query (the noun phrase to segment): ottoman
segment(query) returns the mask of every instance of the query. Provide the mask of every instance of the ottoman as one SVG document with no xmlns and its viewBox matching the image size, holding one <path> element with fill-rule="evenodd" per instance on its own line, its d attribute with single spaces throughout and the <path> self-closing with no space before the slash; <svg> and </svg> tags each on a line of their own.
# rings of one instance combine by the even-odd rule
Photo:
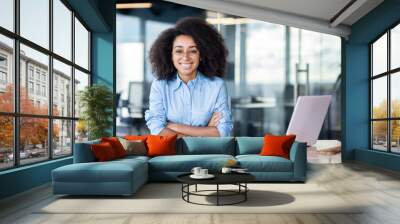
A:
<svg viewBox="0 0 400 224">
<path fill-rule="evenodd" d="M 81 195 L 131 195 L 137 191 L 141 186 L 147 182 L 148 178 L 148 168 L 147 159 L 139 158 L 128 158 L 113 161 L 103 162 L 76 163 L 60 167 L 52 171 L 53 187 L 53 193 L 56 194 Z"/>
</svg>

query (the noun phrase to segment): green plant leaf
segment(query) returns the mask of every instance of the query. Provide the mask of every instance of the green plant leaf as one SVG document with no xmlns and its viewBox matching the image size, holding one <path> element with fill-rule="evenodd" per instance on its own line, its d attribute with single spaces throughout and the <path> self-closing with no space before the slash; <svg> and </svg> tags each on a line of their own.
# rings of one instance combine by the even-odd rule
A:
<svg viewBox="0 0 400 224">
<path fill-rule="evenodd" d="M 89 134 L 89 139 L 97 139 L 102 137 L 109 136 L 107 129 L 111 128 L 112 124 L 113 104 L 113 97 L 112 92 L 109 88 L 102 84 L 96 84 L 87 87 L 79 93 L 80 97 L 79 106 L 81 107 L 82 111 L 81 119 L 86 123 Z"/>
</svg>

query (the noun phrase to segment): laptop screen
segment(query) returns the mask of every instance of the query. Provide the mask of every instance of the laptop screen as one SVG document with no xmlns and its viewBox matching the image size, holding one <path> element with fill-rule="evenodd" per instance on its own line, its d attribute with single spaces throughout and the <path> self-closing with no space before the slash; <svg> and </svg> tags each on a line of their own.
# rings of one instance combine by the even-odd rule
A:
<svg viewBox="0 0 400 224">
<path fill-rule="evenodd" d="M 302 96 L 298 97 L 289 125 L 287 130 L 287 134 L 296 134 L 296 141 L 301 142 L 306 142 L 310 146 L 316 143 L 324 121 L 331 99 L 331 95 L 324 95 L 320 96 Z"/>
</svg>

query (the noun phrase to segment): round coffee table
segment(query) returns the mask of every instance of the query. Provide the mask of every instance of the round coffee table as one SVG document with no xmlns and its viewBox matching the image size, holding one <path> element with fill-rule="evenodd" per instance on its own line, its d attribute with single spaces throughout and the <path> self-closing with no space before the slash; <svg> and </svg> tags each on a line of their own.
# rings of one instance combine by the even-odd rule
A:
<svg viewBox="0 0 400 224">
<path fill-rule="evenodd" d="M 217 205 L 217 206 L 238 204 L 247 200 L 247 193 L 249 190 L 246 184 L 255 180 L 255 178 L 253 175 L 246 173 L 231 173 L 225 174 L 219 173 L 213 174 L 215 177 L 211 179 L 194 179 L 190 177 L 191 173 L 186 174 L 178 175 L 177 180 L 182 183 L 182 199 L 187 202 L 190 203 L 202 205 Z M 190 200 L 190 196 L 216 197 L 216 204 L 206 204 L 194 202 Z M 234 196 L 240 196 L 239 200 L 229 203 L 221 203 L 221 197 L 231 197 Z M 213 185 L 217 186 L 215 190 L 198 190 L 196 185 Z M 238 186 L 237 190 L 228 190 L 220 189 L 220 185 L 234 185 Z M 190 191 L 190 186 L 194 186 L 192 185 L 196 186 L 194 191 Z M 210 192 L 214 192 L 216 194 L 205 194 Z"/>
</svg>

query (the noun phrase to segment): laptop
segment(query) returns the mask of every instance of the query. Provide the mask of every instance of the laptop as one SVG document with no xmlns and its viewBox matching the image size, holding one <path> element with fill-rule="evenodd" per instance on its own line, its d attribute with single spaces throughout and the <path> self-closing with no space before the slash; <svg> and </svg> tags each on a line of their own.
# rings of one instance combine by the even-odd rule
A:
<svg viewBox="0 0 400 224">
<path fill-rule="evenodd" d="M 331 101 L 331 95 L 323 95 L 319 96 L 302 96 L 298 97 L 286 134 L 296 134 L 296 141 L 301 142 L 306 142 L 308 146 L 314 145 L 317 141 L 320 132 Z"/>
</svg>

